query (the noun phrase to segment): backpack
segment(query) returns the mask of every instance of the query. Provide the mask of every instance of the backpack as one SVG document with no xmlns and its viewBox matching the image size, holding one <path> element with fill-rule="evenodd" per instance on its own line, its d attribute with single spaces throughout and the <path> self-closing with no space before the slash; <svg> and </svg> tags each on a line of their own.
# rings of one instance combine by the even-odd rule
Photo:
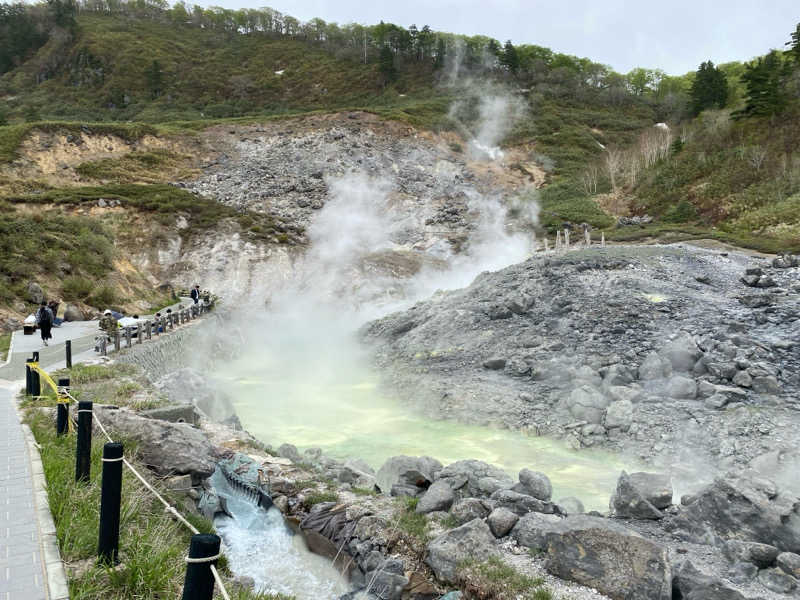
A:
<svg viewBox="0 0 800 600">
<path fill-rule="evenodd" d="M 52 325 L 52 314 L 48 307 L 44 307 L 39 309 L 39 324 Z"/>
</svg>

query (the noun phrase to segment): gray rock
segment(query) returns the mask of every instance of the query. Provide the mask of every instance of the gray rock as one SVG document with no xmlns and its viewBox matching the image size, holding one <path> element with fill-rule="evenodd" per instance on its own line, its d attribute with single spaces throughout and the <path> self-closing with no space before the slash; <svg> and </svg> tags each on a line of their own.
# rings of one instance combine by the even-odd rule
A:
<svg viewBox="0 0 800 600">
<path fill-rule="evenodd" d="M 144 417 L 176 423 L 188 423 L 196 426 L 200 422 L 201 416 L 197 411 L 194 406 L 188 405 L 177 405 L 175 406 L 161 407 L 144 411 L 140 413 Z"/>
<path fill-rule="evenodd" d="M 762 276 L 757 283 L 757 287 L 762 288 L 768 288 L 775 287 L 778 285 L 773 278 L 769 276 Z"/>
<path fill-rule="evenodd" d="M 445 481 L 455 493 L 456 499 L 469 498 L 487 498 L 495 491 L 503 487 L 511 488 L 515 483 L 506 472 L 494 466 L 478 460 L 461 460 L 446 466 L 438 472 L 437 480 Z"/>
<path fill-rule="evenodd" d="M 609 366 L 604 376 L 603 383 L 607 386 L 624 386 L 633 382 L 635 378 L 634 375 L 628 367 L 622 364 L 616 364 Z"/>
<path fill-rule="evenodd" d="M 414 487 L 420 492 L 428 487 L 434 480 L 436 475 L 442 468 L 441 463 L 435 459 L 426 456 L 420 457 L 401 456 L 390 457 L 379 470 L 376 476 L 376 484 L 383 493 L 390 493 L 395 485 Z"/>
<path fill-rule="evenodd" d="M 640 366 L 638 370 L 639 379 L 643 381 L 660 379 L 668 376 L 672 373 L 671 363 L 663 361 L 661 357 L 655 352 L 650 352 Z"/>
<path fill-rule="evenodd" d="M 438 480 L 432 484 L 420 499 L 415 510 L 417 513 L 424 514 L 436 511 L 448 511 L 451 507 L 455 499 L 453 491 L 446 481 Z"/>
<path fill-rule="evenodd" d="M 566 497 L 558 500 L 557 505 L 562 509 L 560 510 L 568 515 L 581 514 L 585 512 L 584 506 L 580 499 L 573 497 Z"/>
<path fill-rule="evenodd" d="M 749 388 L 752 384 L 752 377 L 745 371 L 740 371 L 732 378 L 732 382 L 736 385 L 743 387 Z"/>
<path fill-rule="evenodd" d="M 745 474 L 717 479 L 697 493 L 693 502 L 683 507 L 668 525 L 670 530 L 676 531 L 688 539 L 702 543 L 714 543 L 719 540 L 732 539 L 770 544 L 782 551 L 800 552 L 800 499 L 787 493 L 778 494 L 768 481 L 763 482 Z"/>
<path fill-rule="evenodd" d="M 750 562 L 735 562 L 730 568 L 727 573 L 727 577 L 734 583 L 741 584 L 751 581 L 758 575 L 758 567 Z"/>
<path fill-rule="evenodd" d="M 758 393 L 769 394 L 781 394 L 782 389 L 776 377 L 769 375 L 768 376 L 756 377 L 752 380 L 752 390 Z"/>
<path fill-rule="evenodd" d="M 781 594 L 788 594 L 794 591 L 797 587 L 797 580 L 793 577 L 777 568 L 765 569 L 759 571 L 758 580 L 764 587 L 773 592 Z"/>
<path fill-rule="evenodd" d="M 737 540 L 728 540 L 724 545 L 723 552 L 727 558 L 733 562 L 749 562 L 760 568 L 766 568 L 772 566 L 780 552 L 778 549 L 771 545 L 754 542 L 745 542 Z"/>
<path fill-rule="evenodd" d="M 27 297 L 29 302 L 39 305 L 42 301 L 46 299 L 45 295 L 43 290 L 39 284 L 35 282 L 29 282 L 27 289 Z"/>
<path fill-rule="evenodd" d="M 225 421 L 236 415 L 230 396 L 218 389 L 214 382 L 202 373 L 192 368 L 184 368 L 167 375 L 155 382 L 155 387 L 167 396 L 173 403 L 191 404 L 195 406 L 211 420 L 217 422 Z"/>
<path fill-rule="evenodd" d="M 725 407 L 730 401 L 729 397 L 721 393 L 717 393 L 705 399 L 704 404 L 707 408 L 717 410 Z"/>
<path fill-rule="evenodd" d="M 699 571 L 693 563 L 686 560 L 676 572 L 673 582 L 673 587 L 679 595 L 674 597 L 684 600 L 756 600 L 751 598 L 747 598 L 721 578 Z"/>
<path fill-rule="evenodd" d="M 362 460 L 352 458 L 345 461 L 338 474 L 338 480 L 343 483 L 348 483 L 359 488 L 372 490 L 375 485 L 375 481 L 374 470 L 366 463 Z"/>
<path fill-rule="evenodd" d="M 685 332 L 681 332 L 678 336 L 667 344 L 661 351 L 661 356 L 670 362 L 674 372 L 688 372 L 693 368 L 697 360 L 702 356 L 702 352 L 698 347 L 692 336 Z"/>
<path fill-rule="evenodd" d="M 398 600 L 402 597 L 404 588 L 408 585 L 409 581 L 402 573 L 398 574 L 382 568 L 378 570 L 366 573 L 366 581 L 371 583 L 370 592 L 377 598 L 381 600 Z"/>
<path fill-rule="evenodd" d="M 669 397 L 679 399 L 694 399 L 697 394 L 697 387 L 694 379 L 678 375 L 671 377 L 667 383 L 665 392 Z"/>
<path fill-rule="evenodd" d="M 569 516 L 554 526 L 554 530 L 546 533 L 547 551 L 546 569 L 558 577 L 576 582 L 593 588 L 613 598 L 625 599 L 672 600 L 672 573 L 666 550 L 621 525 L 606 519 L 584 515 Z"/>
<path fill-rule="evenodd" d="M 113 432 L 137 441 L 139 456 L 144 463 L 160 475 L 190 474 L 196 483 L 210 476 L 216 467 L 213 447 L 201 431 L 185 423 L 172 423 L 143 417 L 127 409 L 116 409 L 95 405 L 94 410 L 98 412 L 103 424 Z"/>
<path fill-rule="evenodd" d="M 717 362 L 708 362 L 707 365 L 708 372 L 719 379 L 730 380 L 737 374 L 738 370 L 736 365 L 734 362 L 721 361 Z"/>
<path fill-rule="evenodd" d="M 291 444 L 285 443 L 278 447 L 278 452 L 279 456 L 290 460 L 295 463 L 302 463 L 302 458 L 297 448 Z"/>
<path fill-rule="evenodd" d="M 548 514 L 558 513 L 558 507 L 550 502 L 546 502 L 525 494 L 521 494 L 512 490 L 499 490 L 492 494 L 491 499 L 497 507 L 504 507 L 521 516 L 533 512 Z"/>
<path fill-rule="evenodd" d="M 573 390 L 570 395 L 562 400 L 562 406 L 567 409 L 571 416 L 576 420 L 586 421 L 591 424 L 599 424 L 602 422 L 606 409 L 609 404 L 609 400 L 601 393 L 596 389 L 587 385 L 585 385 Z"/>
<path fill-rule="evenodd" d="M 550 501 L 552 496 L 552 485 L 548 477 L 544 473 L 538 472 L 524 468 L 519 472 L 520 490 L 515 485 L 514 490 L 524 494 L 526 494 L 543 501 Z"/>
<path fill-rule="evenodd" d="M 486 506 L 485 501 L 475 498 L 464 498 L 454 504 L 451 510 L 451 514 L 458 524 L 463 524 L 476 519 L 484 519 L 490 514 L 491 510 Z"/>
<path fill-rule="evenodd" d="M 68 322 L 81 321 L 85 318 L 82 312 L 76 305 L 72 304 L 66 304 L 64 310 L 64 320 Z"/>
<path fill-rule="evenodd" d="M 506 365 L 506 358 L 500 358 L 496 357 L 485 360 L 483 363 L 484 368 L 492 370 L 499 370 L 503 369 Z"/>
<path fill-rule="evenodd" d="M 604 424 L 607 429 L 612 429 L 617 428 L 623 431 L 628 431 L 631 425 L 633 418 L 633 406 L 631 402 L 627 400 L 619 400 L 611 403 L 608 407 L 605 416 Z"/>
<path fill-rule="evenodd" d="M 497 538 L 501 538 L 507 535 L 517 523 L 520 517 L 515 513 L 504 507 L 500 507 L 492 511 L 487 519 L 487 523 L 493 535 Z"/>
<path fill-rule="evenodd" d="M 640 385 L 634 384 L 629 386 L 611 386 L 606 389 L 606 392 L 608 396 L 613 402 L 626 401 L 630 403 L 635 403 L 640 401 L 644 395 Z"/>
<path fill-rule="evenodd" d="M 669 475 L 655 473 L 639 472 L 635 472 L 628 475 L 631 482 L 644 497 L 649 502 L 658 509 L 664 509 L 671 506 L 674 492 Z"/>
<path fill-rule="evenodd" d="M 610 507 L 615 516 L 622 518 L 647 519 L 661 519 L 665 515 L 652 504 L 624 470 L 618 480 L 616 490 L 610 501 Z"/>
<path fill-rule="evenodd" d="M 548 532 L 554 531 L 555 526 L 561 522 L 562 518 L 556 515 L 543 514 L 537 513 L 530 513 L 521 517 L 511 531 L 512 538 L 519 544 L 533 550 L 544 551 L 547 547 L 546 536 Z"/>
<path fill-rule="evenodd" d="M 427 555 L 424 562 L 431 568 L 438 580 L 447 583 L 457 583 L 459 567 L 467 560 L 482 562 L 498 554 L 494 538 L 487 524 L 483 520 L 475 519 L 459 527 L 448 531 L 430 542 L 427 547 Z"/>
<path fill-rule="evenodd" d="M 779 568 L 786 573 L 800 580 L 800 554 L 788 552 L 783 552 L 776 557 L 776 563 Z"/>
</svg>

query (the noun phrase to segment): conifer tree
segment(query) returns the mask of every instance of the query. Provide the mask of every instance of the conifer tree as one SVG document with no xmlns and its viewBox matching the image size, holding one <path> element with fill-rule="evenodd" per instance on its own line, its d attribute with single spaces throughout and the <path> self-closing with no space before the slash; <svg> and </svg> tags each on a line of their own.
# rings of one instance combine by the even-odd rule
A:
<svg viewBox="0 0 800 600">
<path fill-rule="evenodd" d="M 771 115 L 779 113 L 786 107 L 787 97 L 785 85 L 785 79 L 789 72 L 788 67 L 779 51 L 773 50 L 767 55 L 747 64 L 742 79 L 746 85 L 747 92 L 746 105 L 740 115 Z"/>
<path fill-rule="evenodd" d="M 724 73 L 710 61 L 706 61 L 701 64 L 696 73 L 695 78 L 691 88 L 692 108 L 695 115 L 699 114 L 702 111 L 711 108 L 724 108 L 727 102 L 728 96 L 728 88 L 727 79 Z"/>
<path fill-rule="evenodd" d="M 790 47 L 788 52 L 795 62 L 796 64 L 800 65 L 800 23 L 798 23 L 795 31 L 791 35 L 791 41 L 785 44 Z"/>
<path fill-rule="evenodd" d="M 512 74 L 516 74 L 520 65 L 520 60 L 517 52 L 511 41 L 509 39 L 505 44 L 501 55 L 500 56 L 500 61 Z"/>
<path fill-rule="evenodd" d="M 379 57 L 379 70 L 384 79 L 384 84 L 394 80 L 396 76 L 396 70 L 394 64 L 394 54 L 388 45 L 384 45 L 381 49 Z"/>
</svg>

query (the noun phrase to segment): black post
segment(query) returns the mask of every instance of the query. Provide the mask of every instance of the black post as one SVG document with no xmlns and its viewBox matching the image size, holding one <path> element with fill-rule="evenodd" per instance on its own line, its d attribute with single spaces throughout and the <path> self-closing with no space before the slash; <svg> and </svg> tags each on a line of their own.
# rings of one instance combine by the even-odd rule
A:
<svg viewBox="0 0 800 600">
<path fill-rule="evenodd" d="M 40 376 L 38 372 L 39 371 L 31 370 L 31 396 L 41 396 L 41 389 Z M 39 352 L 33 352 L 33 361 L 31 362 L 39 363 Z"/>
<path fill-rule="evenodd" d="M 142 344 L 143 342 L 143 328 L 141 322 L 137 324 L 137 344 Z"/>
<path fill-rule="evenodd" d="M 152 322 L 148 321 L 146 323 L 146 336 L 149 341 L 152 337 Z"/>
<path fill-rule="evenodd" d="M 104 444 L 103 457 L 101 500 L 98 551 L 99 561 L 109 565 L 116 564 L 118 557 L 121 494 L 122 480 L 122 468 L 123 444 L 112 442 Z"/>
<path fill-rule="evenodd" d="M 212 600 L 214 585 L 214 579 L 210 567 L 217 559 L 208 561 L 194 562 L 188 562 L 182 600 Z M 219 555 L 220 546 L 220 538 L 213 534 L 194 534 L 191 539 L 188 557 L 190 561 L 197 559 L 205 559 Z"/>
<path fill-rule="evenodd" d="M 72 367 L 72 355 L 71 340 L 66 340 L 65 344 L 66 358 L 66 368 L 71 369 Z"/>
<path fill-rule="evenodd" d="M 76 463 L 75 478 L 76 482 L 88 482 L 90 479 L 90 465 L 91 449 L 92 427 L 92 419 L 93 401 L 79 401 L 78 408 L 77 442 L 76 451 Z"/>
<path fill-rule="evenodd" d="M 68 431 L 69 409 L 68 399 L 59 392 L 58 397 L 56 427 L 58 436 L 66 435 Z M 57 383 L 59 388 L 65 387 L 68 388 L 70 384 L 70 378 L 59 378 Z M 66 402 L 62 400 L 67 400 Z"/>
<path fill-rule="evenodd" d="M 29 363 L 33 362 L 32 358 L 26 360 L 26 386 L 25 390 L 26 396 L 32 395 L 32 371 L 30 368 Z"/>
<path fill-rule="evenodd" d="M 118 352 L 120 351 L 120 334 L 119 329 L 116 329 L 114 339 L 114 343 L 115 351 Z"/>
</svg>

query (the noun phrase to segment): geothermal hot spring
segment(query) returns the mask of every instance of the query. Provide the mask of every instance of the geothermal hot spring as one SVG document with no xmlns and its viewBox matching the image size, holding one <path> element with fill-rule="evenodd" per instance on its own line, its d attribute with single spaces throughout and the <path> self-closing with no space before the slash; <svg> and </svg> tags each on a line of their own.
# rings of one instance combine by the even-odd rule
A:
<svg viewBox="0 0 800 600">
<path fill-rule="evenodd" d="M 316 446 L 335 458 L 359 457 L 377 470 L 388 457 L 401 454 L 434 456 L 445 465 L 460 459 L 479 459 L 507 470 L 515 478 L 523 467 L 547 473 L 554 486 L 554 498 L 577 496 L 588 509 L 606 510 L 623 462 L 603 451 L 575 452 L 559 441 L 498 428 L 433 420 L 416 412 L 379 385 L 380 375 L 370 367 L 369 349 L 359 343 L 357 333 L 362 324 L 443 290 L 467 286 L 482 271 L 499 269 L 529 257 L 534 241 L 530 233 L 509 233 L 504 203 L 497 199 L 473 196 L 469 207 L 476 221 L 465 253 L 451 256 L 442 240 L 427 240 L 419 251 L 436 259 L 439 268 L 423 268 L 414 276 L 401 280 L 359 267 L 373 253 L 406 252 L 410 249 L 401 232 L 408 231 L 410 216 L 391 203 L 391 183 L 373 180 L 363 175 L 350 175 L 328 181 L 331 197 L 309 229 L 310 247 L 282 280 L 269 280 L 251 296 L 244 320 L 233 328 L 244 350 L 215 376 L 231 394 L 243 427 L 273 448 L 287 441 L 301 450 Z M 284 593 L 300 598 L 339 598 L 342 582 L 332 583 L 330 567 L 297 545 L 273 508 L 269 514 L 239 501 L 230 504 L 235 518 L 218 521 L 234 570 L 253 577 L 261 590 Z M 282 566 L 276 571 L 264 567 L 274 562 Z"/>
</svg>

